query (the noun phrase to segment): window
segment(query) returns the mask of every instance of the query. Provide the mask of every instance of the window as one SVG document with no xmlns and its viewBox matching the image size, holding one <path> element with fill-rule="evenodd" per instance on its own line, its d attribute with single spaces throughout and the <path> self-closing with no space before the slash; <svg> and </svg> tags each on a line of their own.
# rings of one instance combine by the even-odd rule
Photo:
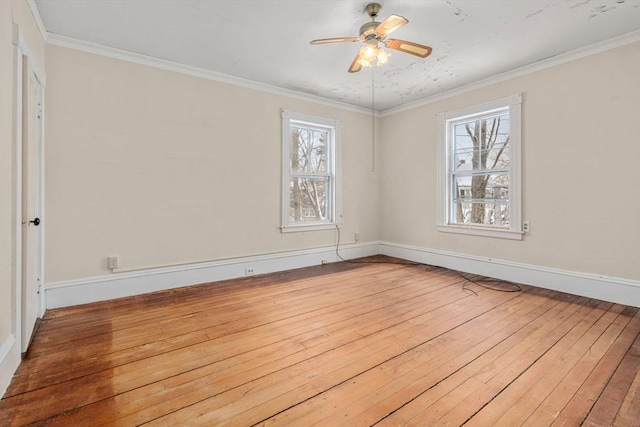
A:
<svg viewBox="0 0 640 427">
<path fill-rule="evenodd" d="M 303 231 L 332 228 L 339 224 L 338 220 L 340 210 L 339 155 L 340 121 L 286 111 L 282 111 L 283 162 L 283 187 L 282 232 Z"/>
<path fill-rule="evenodd" d="M 517 94 L 506 98 L 480 105 L 438 115 L 439 181 L 439 231 L 516 239 L 522 239 L 520 175 L 520 147 L 521 95 Z"/>
</svg>

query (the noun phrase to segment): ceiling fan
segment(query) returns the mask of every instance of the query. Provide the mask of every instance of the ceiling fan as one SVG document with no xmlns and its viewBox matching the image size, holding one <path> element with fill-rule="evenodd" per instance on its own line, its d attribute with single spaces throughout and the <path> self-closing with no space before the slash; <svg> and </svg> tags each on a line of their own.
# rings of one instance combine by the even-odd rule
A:
<svg viewBox="0 0 640 427">
<path fill-rule="evenodd" d="M 387 61 L 389 54 L 378 44 L 382 44 L 387 48 L 403 52 L 424 58 L 431 54 L 432 50 L 431 47 L 408 41 L 396 39 L 390 39 L 386 37 L 399 28 L 405 25 L 409 22 L 406 18 L 396 15 L 391 15 L 380 23 L 375 20 L 381 8 L 380 4 L 376 3 L 371 3 L 366 6 L 365 11 L 371 18 L 372 21 L 361 26 L 359 37 L 346 37 L 321 39 L 311 40 L 310 45 L 343 42 L 364 42 L 365 44 L 359 51 L 349 68 L 349 73 L 354 73 L 359 71 L 364 67 L 371 67 L 375 60 L 378 66 Z"/>
</svg>

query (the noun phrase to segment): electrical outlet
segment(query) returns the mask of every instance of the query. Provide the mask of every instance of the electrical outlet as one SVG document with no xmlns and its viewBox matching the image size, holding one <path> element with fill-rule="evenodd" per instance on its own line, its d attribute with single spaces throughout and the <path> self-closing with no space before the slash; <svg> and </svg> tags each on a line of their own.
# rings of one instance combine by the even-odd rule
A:
<svg viewBox="0 0 640 427">
<path fill-rule="evenodd" d="M 251 275 L 255 274 L 254 268 L 245 268 L 245 275 Z"/>
<path fill-rule="evenodd" d="M 117 256 L 111 256 L 107 258 L 107 262 L 108 268 L 113 270 L 118 268 L 119 266 L 119 260 Z"/>
<path fill-rule="evenodd" d="M 358 242 L 360 238 L 360 236 L 359 232 L 356 231 L 354 234 L 354 241 Z"/>
<path fill-rule="evenodd" d="M 524 221 L 523 224 L 523 232 L 530 232 L 530 222 L 528 221 Z"/>
<path fill-rule="evenodd" d="M 322 265 L 328 264 L 329 262 L 330 261 L 326 259 L 322 259 L 321 262 Z"/>
</svg>

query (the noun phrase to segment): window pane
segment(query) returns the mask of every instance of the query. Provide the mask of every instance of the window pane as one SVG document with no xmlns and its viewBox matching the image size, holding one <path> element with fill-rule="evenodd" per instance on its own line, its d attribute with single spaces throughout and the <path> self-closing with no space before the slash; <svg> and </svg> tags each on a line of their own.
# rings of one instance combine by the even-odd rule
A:
<svg viewBox="0 0 640 427">
<path fill-rule="evenodd" d="M 305 127 L 291 126 L 291 168 L 292 172 L 314 173 L 319 172 L 326 172 L 327 168 L 327 146 L 329 138 L 329 131 Z"/>
<path fill-rule="evenodd" d="M 454 125 L 453 169 L 461 171 L 501 169 L 509 169 L 509 124 L 508 113 L 500 115 L 472 120 Z"/>
<path fill-rule="evenodd" d="M 323 178 L 313 178 L 293 177 L 290 182 L 290 196 L 289 217 L 290 221 L 298 222 L 313 221 L 323 221 L 329 219 L 329 207 L 327 202 L 329 185 L 329 177 Z"/>
<path fill-rule="evenodd" d="M 451 215 L 453 223 L 460 223 L 496 226 L 509 226 L 509 174 L 476 174 L 478 175 L 455 176 L 454 183 L 453 205 Z"/>
</svg>

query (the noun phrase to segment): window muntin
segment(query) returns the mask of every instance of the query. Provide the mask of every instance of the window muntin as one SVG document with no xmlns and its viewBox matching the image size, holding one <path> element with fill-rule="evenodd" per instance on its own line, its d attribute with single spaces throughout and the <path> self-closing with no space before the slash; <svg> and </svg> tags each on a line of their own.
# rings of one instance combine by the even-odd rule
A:
<svg viewBox="0 0 640 427">
<path fill-rule="evenodd" d="M 334 227 L 337 223 L 336 218 L 339 202 L 337 141 L 339 136 L 339 125 L 338 121 L 296 113 L 283 111 L 283 147 L 284 159 L 283 182 L 283 208 L 282 231 L 301 231 Z"/>
<path fill-rule="evenodd" d="M 521 238 L 519 149 L 520 145 L 520 113 L 521 95 L 514 95 L 508 98 L 485 104 L 439 115 L 440 172 L 439 209 L 439 230 L 496 237 Z"/>
</svg>

